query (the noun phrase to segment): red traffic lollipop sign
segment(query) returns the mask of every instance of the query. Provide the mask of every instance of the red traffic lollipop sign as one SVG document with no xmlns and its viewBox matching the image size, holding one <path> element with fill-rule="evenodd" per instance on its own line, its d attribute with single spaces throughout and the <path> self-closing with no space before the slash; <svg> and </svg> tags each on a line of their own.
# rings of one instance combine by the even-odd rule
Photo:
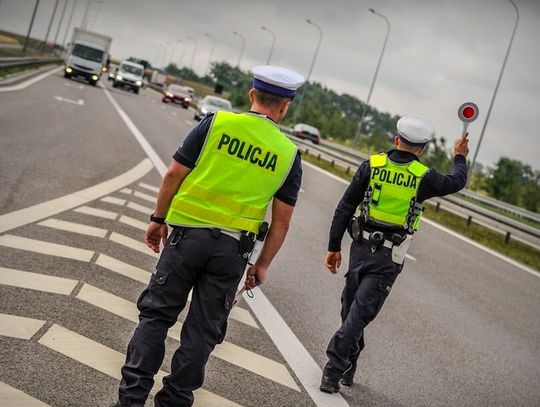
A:
<svg viewBox="0 0 540 407">
<path fill-rule="evenodd" d="M 478 107 L 475 103 L 471 102 L 466 102 L 461 105 L 458 110 L 458 116 L 463 123 L 463 131 L 462 135 L 464 136 L 466 134 L 469 123 L 473 122 L 478 117 L 479 111 Z"/>
</svg>

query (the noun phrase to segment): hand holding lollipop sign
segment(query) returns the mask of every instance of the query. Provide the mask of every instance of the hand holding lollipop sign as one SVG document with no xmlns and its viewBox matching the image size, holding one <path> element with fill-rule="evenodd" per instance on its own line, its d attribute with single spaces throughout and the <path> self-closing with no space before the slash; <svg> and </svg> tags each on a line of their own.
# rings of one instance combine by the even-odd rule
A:
<svg viewBox="0 0 540 407">
<path fill-rule="evenodd" d="M 479 110 L 476 104 L 472 102 L 466 102 L 461 105 L 458 110 L 458 116 L 463 123 L 463 127 L 462 138 L 466 134 L 469 123 L 473 122 L 478 116 Z"/>
</svg>

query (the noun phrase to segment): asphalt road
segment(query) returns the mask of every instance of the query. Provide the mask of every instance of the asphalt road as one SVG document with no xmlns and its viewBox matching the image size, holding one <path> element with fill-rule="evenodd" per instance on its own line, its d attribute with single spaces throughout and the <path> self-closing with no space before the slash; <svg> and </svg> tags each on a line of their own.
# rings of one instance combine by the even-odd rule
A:
<svg viewBox="0 0 540 407">
<path fill-rule="evenodd" d="M 116 359 L 121 358 L 136 322 L 133 305 L 144 285 L 145 274 L 157 260 L 121 239 L 128 237 L 140 241 L 147 218 L 144 208 L 152 208 L 150 186 L 159 187 L 160 174 L 150 167 L 145 154 L 102 90 L 54 74 L 26 89 L 0 94 L 0 121 L 2 125 L 0 156 L 0 214 L 13 218 L 13 213 L 108 181 L 136 168 L 140 170 L 85 196 L 86 201 L 50 211 L 40 219 L 0 233 L 0 394 L 5 397 L 16 389 L 50 406 L 103 406 L 114 399 L 117 382 Z M 540 278 L 425 222 L 412 245 L 406 265 L 379 317 L 366 329 L 366 347 L 360 363 L 357 385 L 341 392 L 350 406 L 540 406 L 540 319 L 537 314 L 540 304 Z M 322 265 L 331 215 L 346 185 L 304 164 L 303 192 L 295 212 L 292 228 L 262 290 L 320 368 L 325 364 L 325 347 L 339 323 L 339 301 L 347 261 L 338 276 L 331 276 Z M 230 323 L 225 350 L 210 359 L 204 388 L 209 401 L 200 405 L 285 406 L 315 406 L 296 374 L 244 301 Z M 166 164 L 193 124 L 192 112 L 160 101 L 158 93 L 147 89 L 138 95 L 102 83 Z M 65 257 L 57 246 L 43 246 L 42 242 L 87 250 L 78 259 Z M 167 338 L 168 350 L 162 370 L 167 371 L 177 339 Z M 80 225 L 77 231 L 59 230 L 68 222 Z M 100 229 L 86 232 L 104 235 L 81 235 L 82 225 Z M 95 208 L 107 211 L 113 219 L 96 216 Z M 348 252 L 345 238 L 344 255 Z"/>
</svg>

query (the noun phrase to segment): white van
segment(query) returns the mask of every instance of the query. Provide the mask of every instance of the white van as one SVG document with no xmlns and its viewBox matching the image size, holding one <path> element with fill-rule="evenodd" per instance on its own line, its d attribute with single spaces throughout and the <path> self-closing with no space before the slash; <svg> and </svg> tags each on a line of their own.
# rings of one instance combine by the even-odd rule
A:
<svg viewBox="0 0 540 407">
<path fill-rule="evenodd" d="M 144 66 L 133 62 L 127 61 L 122 61 L 118 68 L 117 68 L 113 82 L 113 87 L 127 87 L 132 89 L 138 95 L 140 87 L 143 85 Z"/>
</svg>

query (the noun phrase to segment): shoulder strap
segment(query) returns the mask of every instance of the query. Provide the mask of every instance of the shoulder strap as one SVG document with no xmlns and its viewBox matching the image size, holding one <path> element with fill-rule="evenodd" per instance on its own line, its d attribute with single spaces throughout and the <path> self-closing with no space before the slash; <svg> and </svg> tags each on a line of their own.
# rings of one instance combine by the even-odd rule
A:
<svg viewBox="0 0 540 407">
<path fill-rule="evenodd" d="M 382 167 L 386 166 L 387 160 L 387 154 L 385 153 L 378 153 L 380 154 L 375 154 L 370 156 L 370 164 L 371 168 Z"/>
<path fill-rule="evenodd" d="M 416 177 L 422 177 L 429 169 L 428 167 L 418 161 L 415 160 L 411 162 L 407 168 L 410 173 Z"/>
</svg>

